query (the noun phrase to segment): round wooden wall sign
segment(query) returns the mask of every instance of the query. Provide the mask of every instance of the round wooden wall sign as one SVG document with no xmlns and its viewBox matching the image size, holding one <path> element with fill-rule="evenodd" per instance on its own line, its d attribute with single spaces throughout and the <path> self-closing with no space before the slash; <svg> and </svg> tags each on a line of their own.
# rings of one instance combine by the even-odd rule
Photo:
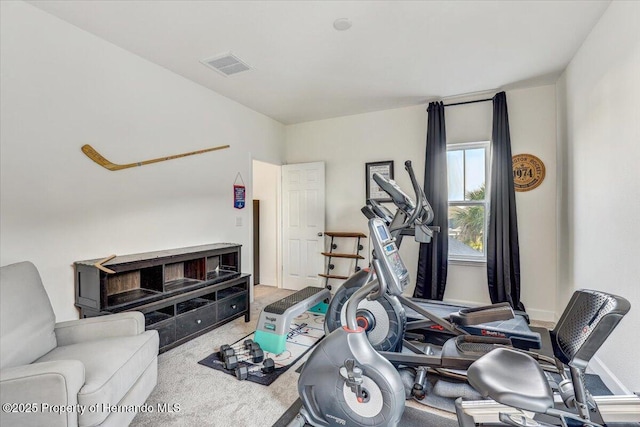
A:
<svg viewBox="0 0 640 427">
<path fill-rule="evenodd" d="M 529 191 L 536 188 L 541 184 L 545 177 L 545 164 L 537 157 L 530 154 L 520 154 L 512 156 L 512 163 L 514 183 L 514 190 L 520 192 Z"/>
</svg>

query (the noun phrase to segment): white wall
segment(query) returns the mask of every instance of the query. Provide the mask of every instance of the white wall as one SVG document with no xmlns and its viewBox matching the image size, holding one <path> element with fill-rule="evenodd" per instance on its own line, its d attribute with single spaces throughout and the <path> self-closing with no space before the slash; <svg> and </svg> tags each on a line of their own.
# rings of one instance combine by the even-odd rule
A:
<svg viewBox="0 0 640 427">
<path fill-rule="evenodd" d="M 563 171 L 560 192 L 564 197 L 560 204 L 559 215 L 561 219 L 559 250 L 563 255 L 559 269 L 558 304 L 562 308 L 575 288 L 589 288 L 607 291 L 623 296 L 631 302 L 631 311 L 596 355 L 630 391 L 640 391 L 640 372 L 637 355 L 640 351 L 640 344 L 637 339 L 640 322 L 640 278 L 638 218 L 640 214 L 640 175 L 638 168 L 640 157 L 640 2 L 612 2 L 571 62 L 558 83 L 559 117 L 566 117 L 566 125 L 559 129 L 559 156 L 562 160 L 560 167 Z"/>
<path fill-rule="evenodd" d="M 278 286 L 278 257 L 280 245 L 280 237 L 279 216 L 281 200 L 280 193 L 281 168 L 280 166 L 254 160 L 253 165 L 253 200 L 260 200 L 260 218 L 259 222 L 260 232 L 260 270 L 259 275 L 261 285 Z"/>
<path fill-rule="evenodd" d="M 252 176 L 252 156 L 277 164 L 282 162 L 285 126 L 66 23 L 23 2 L 1 2 L 1 134 L 0 264 L 4 265 L 26 259 L 33 261 L 39 268 L 58 320 L 75 318 L 72 263 L 77 260 L 218 242 L 235 242 L 243 244 L 242 271 L 252 271 L 251 205 L 252 193 L 250 183 L 247 189 L 248 208 L 239 211 L 233 208 L 232 184 L 239 171 L 249 184 Z M 128 163 L 230 143 L 230 149 L 114 172 L 107 171 L 85 157 L 79 147 L 87 142 L 114 163 Z M 242 217 L 244 226 L 236 227 L 236 217 Z"/>
<path fill-rule="evenodd" d="M 555 320 L 555 295 L 557 272 L 556 260 L 557 256 L 556 238 L 557 234 L 556 199 L 556 124 L 555 85 L 536 88 L 508 91 L 507 96 L 513 154 L 529 153 L 535 155 L 544 162 L 546 169 L 546 177 L 542 184 L 535 189 L 527 192 L 516 192 L 522 284 L 521 299 L 534 319 L 549 321 Z"/>
<path fill-rule="evenodd" d="M 327 213 L 326 230 L 367 232 L 366 220 L 359 210 L 365 202 L 364 163 L 385 160 L 394 160 L 396 182 L 410 192 L 410 183 L 403 166 L 404 160 L 412 160 L 419 182 L 423 182 L 426 133 L 426 106 L 420 106 L 383 111 L 287 126 L 286 131 L 286 159 L 288 163 L 325 161 L 327 166 Z M 508 91 L 507 96 L 514 154 L 526 152 L 541 157 L 547 168 L 547 177 L 541 186 L 529 193 L 517 193 L 522 265 L 522 299 L 533 318 L 553 321 L 555 307 L 556 253 L 556 198 L 555 175 L 556 163 L 555 86 L 545 86 L 536 88 Z M 492 105 L 488 102 L 446 108 L 447 139 L 449 143 L 479 141 L 491 139 Z M 478 303 L 489 303 L 485 265 L 477 266 L 451 264 L 445 299 Z M 411 273 L 415 278 L 418 244 L 405 238 L 400 252 Z"/>
</svg>

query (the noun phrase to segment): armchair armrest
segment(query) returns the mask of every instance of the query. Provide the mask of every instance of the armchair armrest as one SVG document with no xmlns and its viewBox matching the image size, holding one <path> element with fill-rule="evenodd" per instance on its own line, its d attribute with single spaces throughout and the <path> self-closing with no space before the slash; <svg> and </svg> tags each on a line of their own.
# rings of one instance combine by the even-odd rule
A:
<svg viewBox="0 0 640 427">
<path fill-rule="evenodd" d="M 57 339 L 58 346 L 70 345 L 76 343 L 113 337 L 139 335 L 145 331 L 145 324 L 144 315 L 140 312 L 134 311 L 69 321 L 56 323 L 54 331 Z"/>
<path fill-rule="evenodd" d="M 8 368 L 0 369 L 0 394 L 3 408 L 0 414 L 0 425 L 41 426 L 77 426 L 79 411 L 77 396 L 85 381 L 85 369 L 82 362 L 75 360 L 56 361 L 44 362 Z M 57 410 L 64 406 L 68 411 Z"/>
</svg>

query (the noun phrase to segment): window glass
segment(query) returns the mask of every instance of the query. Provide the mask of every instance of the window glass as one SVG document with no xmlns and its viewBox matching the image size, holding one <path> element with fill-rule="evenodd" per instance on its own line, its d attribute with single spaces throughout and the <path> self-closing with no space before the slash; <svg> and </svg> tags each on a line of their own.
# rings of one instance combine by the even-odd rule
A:
<svg viewBox="0 0 640 427">
<path fill-rule="evenodd" d="M 485 207 L 481 205 L 471 206 L 460 206 L 454 205 L 449 207 L 449 256 L 456 258 L 475 258 L 484 257 L 485 253 L 485 226 L 486 222 Z"/>
<path fill-rule="evenodd" d="M 458 151 L 448 151 L 447 154 L 448 182 L 448 201 L 456 200 L 459 201 L 464 199 L 464 153 L 463 149 Z"/>
<path fill-rule="evenodd" d="M 478 142 L 480 143 L 461 144 L 448 146 L 447 157 L 449 210 L 448 214 L 449 236 L 449 259 L 454 260 L 468 260 L 483 261 L 487 259 L 485 253 L 488 204 L 486 196 L 488 142 Z"/>
<path fill-rule="evenodd" d="M 465 162 L 465 200 L 473 200 L 473 196 L 472 193 L 476 192 L 484 187 L 485 179 L 485 148 L 479 148 L 477 149 L 472 149 L 464 150 Z"/>
</svg>

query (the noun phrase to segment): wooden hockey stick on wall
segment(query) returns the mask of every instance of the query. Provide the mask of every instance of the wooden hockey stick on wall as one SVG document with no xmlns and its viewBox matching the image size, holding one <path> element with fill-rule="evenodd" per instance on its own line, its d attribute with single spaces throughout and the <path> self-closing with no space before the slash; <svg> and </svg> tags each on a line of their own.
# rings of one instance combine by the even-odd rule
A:
<svg viewBox="0 0 640 427">
<path fill-rule="evenodd" d="M 229 145 L 224 145 L 190 152 L 169 156 L 133 163 L 120 165 L 112 163 L 95 150 L 91 145 L 85 143 L 81 148 L 84 154 L 96 163 L 105 168 L 111 171 L 115 171 L 123 169 L 135 167 L 174 159 L 203 153 L 218 150 L 229 148 Z"/>
</svg>

